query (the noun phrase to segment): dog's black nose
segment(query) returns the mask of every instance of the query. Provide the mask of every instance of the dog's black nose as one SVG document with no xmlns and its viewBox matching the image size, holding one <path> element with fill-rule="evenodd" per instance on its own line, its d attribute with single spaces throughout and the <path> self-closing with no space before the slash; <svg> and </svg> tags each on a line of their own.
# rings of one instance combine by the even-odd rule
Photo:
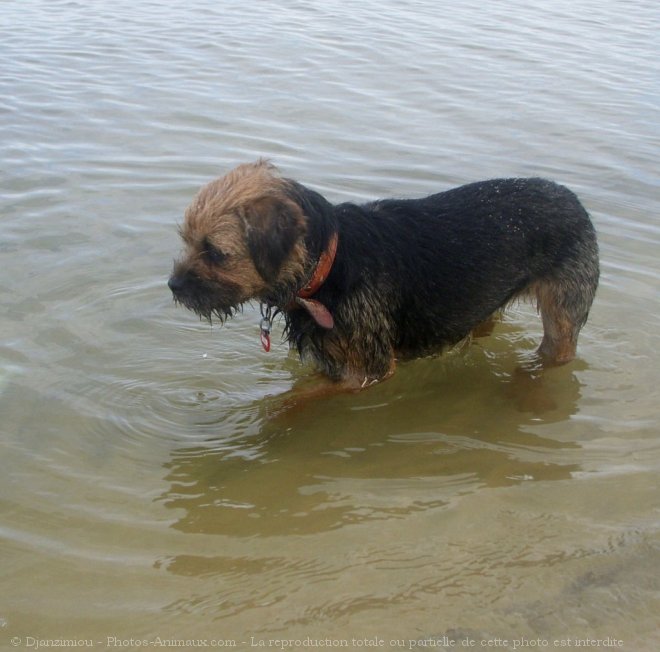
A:
<svg viewBox="0 0 660 652">
<path fill-rule="evenodd" d="M 182 276 L 172 275 L 168 281 L 168 285 L 171 291 L 176 294 L 182 290 L 185 282 Z"/>
</svg>

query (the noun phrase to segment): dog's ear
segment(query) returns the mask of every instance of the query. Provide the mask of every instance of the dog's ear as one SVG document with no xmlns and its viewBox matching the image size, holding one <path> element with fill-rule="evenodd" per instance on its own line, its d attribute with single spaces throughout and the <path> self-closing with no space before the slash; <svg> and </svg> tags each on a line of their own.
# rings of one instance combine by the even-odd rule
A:
<svg viewBox="0 0 660 652">
<path fill-rule="evenodd" d="M 305 221 L 302 211 L 294 202 L 273 197 L 265 197 L 250 204 L 246 211 L 246 217 L 248 225 L 247 238 L 248 249 L 257 272 L 267 281 L 272 281 L 276 279 L 279 271 L 297 241 L 305 232 Z"/>
</svg>

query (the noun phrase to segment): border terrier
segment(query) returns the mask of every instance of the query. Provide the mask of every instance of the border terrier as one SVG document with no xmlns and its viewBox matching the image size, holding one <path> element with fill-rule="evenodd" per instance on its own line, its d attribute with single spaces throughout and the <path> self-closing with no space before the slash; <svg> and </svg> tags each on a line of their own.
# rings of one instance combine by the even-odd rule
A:
<svg viewBox="0 0 660 652">
<path fill-rule="evenodd" d="M 517 298 L 535 297 L 545 331 L 537 353 L 545 364 L 563 364 L 575 358 L 578 334 L 587 319 L 599 278 L 598 248 L 595 231 L 586 211 L 571 190 L 541 178 L 496 179 L 468 184 L 419 199 L 383 199 L 360 205 L 351 203 L 331 204 L 323 196 L 293 180 L 282 177 L 271 163 L 262 160 L 240 166 L 202 188 L 189 206 L 180 232 L 186 253 L 175 265 L 168 283 L 176 301 L 203 317 L 225 321 L 245 302 L 258 300 L 262 309 L 261 338 L 266 351 L 269 347 L 270 319 L 280 311 L 285 319 L 285 337 L 304 359 L 309 359 L 342 387 L 359 389 L 392 375 L 396 360 L 437 352 L 464 339 Z"/>
</svg>

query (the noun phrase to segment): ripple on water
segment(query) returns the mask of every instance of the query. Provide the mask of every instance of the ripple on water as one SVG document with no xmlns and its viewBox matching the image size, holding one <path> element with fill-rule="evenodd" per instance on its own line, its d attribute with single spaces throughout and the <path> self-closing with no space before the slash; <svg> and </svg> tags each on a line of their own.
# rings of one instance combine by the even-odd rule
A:
<svg viewBox="0 0 660 652">
<path fill-rule="evenodd" d="M 4 585 L 11 598 L 0 622 L 55 637 L 66 631 L 137 636 L 140 632 L 246 630 L 245 623 L 266 633 L 373 630 L 397 636 L 455 627 L 569 635 L 615 628 L 632 648 L 656 625 L 657 443 L 657 244 L 657 3 L 461 2 L 442 12 L 437 2 L 261 3 L 258 13 L 250 3 L 56 2 L 25 0 L 1 5 L 7 24 L 2 43 L 0 166 L 3 172 L 0 385 Z M 173 306 L 165 281 L 180 246 L 175 227 L 199 185 L 241 161 L 265 156 L 333 201 L 419 195 L 480 178 L 504 175 L 546 175 L 575 188 L 594 218 L 601 242 L 603 280 L 575 362 L 541 376 L 514 371 L 537 346 L 541 328 L 533 307 L 513 311 L 492 337 L 444 357 L 401 364 L 394 378 L 364 394 L 333 397 L 285 410 L 277 396 L 308 372 L 276 345 L 268 356 L 261 352 L 254 306 L 220 330 Z"/>
</svg>

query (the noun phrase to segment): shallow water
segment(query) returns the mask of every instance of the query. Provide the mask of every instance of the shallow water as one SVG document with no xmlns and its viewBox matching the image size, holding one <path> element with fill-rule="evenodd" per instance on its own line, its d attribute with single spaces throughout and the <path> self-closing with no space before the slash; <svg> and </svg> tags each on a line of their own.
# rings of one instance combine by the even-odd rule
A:
<svg viewBox="0 0 660 652">
<path fill-rule="evenodd" d="M 435 649 L 583 649 L 583 640 L 600 640 L 600 648 L 651 651 L 660 646 L 658 369 L 659 365 L 660 213 L 657 37 L 660 21 L 657 2 L 422 2 L 167 2 L 11 0 L 0 5 L 0 268 L 0 435 L 0 648 L 36 648 L 39 640 L 81 641 L 98 649 L 139 649 L 149 642 L 207 640 L 207 647 L 249 648 L 277 639 L 299 639 L 289 650 L 346 644 L 353 649 L 408 649 L 415 640 Z M 338 201 L 421 195 L 492 176 L 547 176 L 577 191 L 600 232 L 602 283 L 574 363 L 537 375 L 518 371 L 540 340 L 540 325 L 533 306 L 515 306 L 491 336 L 447 355 L 402 364 L 393 379 L 359 394 L 326 398 L 283 413 L 281 395 L 296 382 L 313 385 L 315 377 L 279 344 L 267 355 L 259 348 L 257 308 L 251 306 L 221 330 L 174 306 L 165 282 L 179 248 L 176 226 L 198 186 L 240 162 L 269 156 L 286 174 Z"/>
</svg>

